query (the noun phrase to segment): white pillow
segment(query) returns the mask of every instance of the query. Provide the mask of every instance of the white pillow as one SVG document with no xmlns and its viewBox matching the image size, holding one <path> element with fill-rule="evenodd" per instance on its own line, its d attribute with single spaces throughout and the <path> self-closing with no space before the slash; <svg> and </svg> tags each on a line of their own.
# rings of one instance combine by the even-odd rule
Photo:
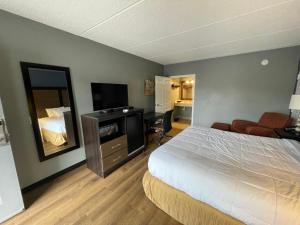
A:
<svg viewBox="0 0 300 225">
<path fill-rule="evenodd" d="M 59 107 L 57 108 L 46 108 L 46 110 L 48 117 L 63 117 L 63 113 L 69 111 L 70 111 L 70 107 Z"/>
<path fill-rule="evenodd" d="M 59 108 L 47 108 L 44 110 L 46 110 L 48 117 L 57 117 L 57 111 L 59 111 Z"/>
<path fill-rule="evenodd" d="M 64 112 L 66 112 L 71 111 L 70 107 L 62 107 L 64 108 L 63 111 Z"/>
</svg>

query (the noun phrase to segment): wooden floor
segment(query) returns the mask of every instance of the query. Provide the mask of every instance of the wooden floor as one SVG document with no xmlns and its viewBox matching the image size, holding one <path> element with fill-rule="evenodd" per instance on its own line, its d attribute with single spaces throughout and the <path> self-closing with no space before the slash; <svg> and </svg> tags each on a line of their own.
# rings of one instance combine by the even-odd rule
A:
<svg viewBox="0 0 300 225">
<path fill-rule="evenodd" d="M 169 225 L 175 225 L 180 224 L 158 208 L 149 200 L 145 196 L 142 185 L 142 181 L 143 175 L 147 169 L 147 163 L 149 155 L 156 147 L 154 144 L 150 144 L 146 151 L 130 161 L 110 175 L 104 179 L 98 177 L 84 166 L 78 168 L 56 179 L 50 183 L 40 187 L 28 193 L 24 196 L 28 209 L 5 223 L 5 225 L 16 224 L 62 225 L 72 224 L 89 225 L 94 225 L 98 224 L 105 225 L 113 225 L 117 224 L 124 225 Z"/>
<path fill-rule="evenodd" d="M 186 120 L 180 119 L 180 120 L 172 122 L 172 126 L 174 129 L 178 129 L 182 130 L 190 126 L 191 125 L 191 121 L 190 120 Z"/>
</svg>

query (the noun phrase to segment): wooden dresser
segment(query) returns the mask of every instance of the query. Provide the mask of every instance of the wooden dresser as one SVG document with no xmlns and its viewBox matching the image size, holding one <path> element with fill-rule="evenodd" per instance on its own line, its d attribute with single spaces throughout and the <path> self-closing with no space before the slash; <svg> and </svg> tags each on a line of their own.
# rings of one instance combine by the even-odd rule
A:
<svg viewBox="0 0 300 225">
<path fill-rule="evenodd" d="M 98 112 L 87 114 L 81 116 L 85 149 L 88 169 L 90 169 L 98 175 L 104 177 L 138 154 L 144 149 L 144 144 L 143 109 L 133 109 L 126 113 L 119 111 L 106 113 Z"/>
</svg>

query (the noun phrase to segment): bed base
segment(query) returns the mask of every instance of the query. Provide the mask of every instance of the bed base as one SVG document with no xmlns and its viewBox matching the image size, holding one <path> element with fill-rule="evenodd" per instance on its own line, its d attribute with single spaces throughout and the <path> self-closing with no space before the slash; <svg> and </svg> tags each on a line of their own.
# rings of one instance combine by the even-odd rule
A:
<svg viewBox="0 0 300 225">
<path fill-rule="evenodd" d="M 225 214 L 214 208 L 200 201 L 194 199 L 183 192 L 176 189 L 166 184 L 158 179 L 154 177 L 147 171 L 143 178 L 143 185 L 146 196 L 158 207 L 172 217 L 181 223 L 187 225 L 246 225 L 230 216 Z"/>
</svg>

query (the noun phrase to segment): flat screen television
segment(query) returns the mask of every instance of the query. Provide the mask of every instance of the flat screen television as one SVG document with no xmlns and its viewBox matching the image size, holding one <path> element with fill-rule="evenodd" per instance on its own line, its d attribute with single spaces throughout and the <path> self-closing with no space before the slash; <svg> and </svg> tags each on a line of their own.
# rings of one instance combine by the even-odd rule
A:
<svg viewBox="0 0 300 225">
<path fill-rule="evenodd" d="M 93 107 L 94 111 L 110 109 L 119 108 L 128 106 L 128 90 L 127 85 L 123 84 L 118 84 L 98 83 L 91 83 L 92 96 L 93 100 Z"/>
</svg>

